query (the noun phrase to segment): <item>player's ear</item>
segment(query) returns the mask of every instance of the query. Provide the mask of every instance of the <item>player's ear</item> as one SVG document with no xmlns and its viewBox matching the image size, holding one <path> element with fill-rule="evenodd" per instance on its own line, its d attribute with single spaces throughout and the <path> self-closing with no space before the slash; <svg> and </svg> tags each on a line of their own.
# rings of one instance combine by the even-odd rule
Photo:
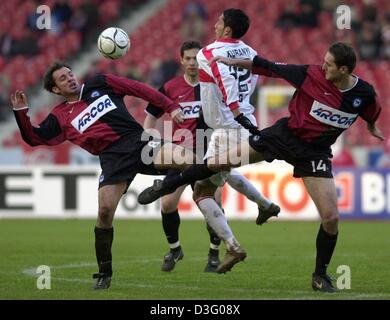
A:
<svg viewBox="0 0 390 320">
<path fill-rule="evenodd" d="M 348 68 L 347 66 L 341 66 L 339 69 L 342 74 L 348 74 L 349 73 Z"/>
<path fill-rule="evenodd" d="M 225 26 L 224 32 L 224 36 L 227 37 L 231 38 L 232 36 L 232 28 L 228 26 L 226 28 Z"/>
<path fill-rule="evenodd" d="M 57 86 L 53 86 L 55 87 L 52 87 L 52 92 L 56 94 L 60 94 L 60 90 Z"/>
</svg>

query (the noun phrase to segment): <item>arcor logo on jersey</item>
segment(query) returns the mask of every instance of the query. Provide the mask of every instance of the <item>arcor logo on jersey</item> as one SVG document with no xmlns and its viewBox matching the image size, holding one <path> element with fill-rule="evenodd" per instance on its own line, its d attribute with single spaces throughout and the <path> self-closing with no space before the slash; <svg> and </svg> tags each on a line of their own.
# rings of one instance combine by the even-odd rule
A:
<svg viewBox="0 0 390 320">
<path fill-rule="evenodd" d="M 199 113 L 201 109 L 201 102 L 199 101 L 195 101 L 191 102 L 182 102 L 178 104 L 180 105 L 184 115 L 184 119 L 198 118 L 199 117 Z"/>
<path fill-rule="evenodd" d="M 341 111 L 328 106 L 321 103 L 317 101 L 314 101 L 310 112 L 310 115 L 319 121 L 326 124 L 339 128 L 346 129 L 350 127 L 358 116 L 357 114 L 352 114 Z"/>
<path fill-rule="evenodd" d="M 104 115 L 112 110 L 116 109 L 117 107 L 109 97 L 108 95 L 105 95 L 96 100 L 80 113 L 77 117 L 73 119 L 71 123 L 73 127 L 81 133 L 82 133 L 92 125 Z"/>
</svg>

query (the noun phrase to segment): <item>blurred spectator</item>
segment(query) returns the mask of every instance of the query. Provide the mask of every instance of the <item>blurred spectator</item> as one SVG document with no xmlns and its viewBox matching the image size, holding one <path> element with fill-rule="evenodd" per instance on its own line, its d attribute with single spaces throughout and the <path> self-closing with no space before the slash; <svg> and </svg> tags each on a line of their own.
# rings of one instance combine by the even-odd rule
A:
<svg viewBox="0 0 390 320">
<path fill-rule="evenodd" d="M 292 28 L 299 26 L 299 15 L 298 17 L 296 6 L 294 2 L 289 2 L 284 9 L 284 10 L 277 21 L 276 26 L 286 31 Z"/>
<path fill-rule="evenodd" d="M 7 101 L 6 101 L 2 95 L 0 95 L 0 122 L 6 120 L 7 118 L 7 110 L 9 109 Z"/>
<path fill-rule="evenodd" d="M 301 0 L 300 3 L 301 11 L 299 19 L 300 23 L 300 26 L 305 27 L 313 28 L 318 26 L 318 15 L 321 9 L 319 0 Z"/>
<path fill-rule="evenodd" d="M 0 29 L 0 55 L 5 57 L 9 57 L 11 52 L 12 40 L 12 38 L 10 34 L 6 32 L 2 32 Z"/>
<path fill-rule="evenodd" d="M 357 46 L 361 60 L 373 60 L 379 57 L 381 41 L 381 36 L 380 32 L 377 28 L 376 25 L 369 21 L 363 21 L 362 27 L 360 31 L 357 35 Z"/>
<path fill-rule="evenodd" d="M 55 6 L 54 4 L 53 12 L 53 16 L 57 21 L 58 23 L 63 24 L 61 23 L 67 24 L 69 23 L 73 13 L 73 11 L 67 0 L 57 0 Z"/>
<path fill-rule="evenodd" d="M 148 80 L 149 84 L 156 88 L 162 87 L 163 83 L 164 83 L 176 76 L 180 68 L 179 64 L 177 62 L 174 58 L 171 58 L 161 63 L 157 62 L 154 63 L 150 72 L 149 73 Z"/>
<path fill-rule="evenodd" d="M 183 15 L 183 20 L 185 20 L 195 12 L 204 20 L 207 20 L 207 14 L 206 10 L 201 2 L 197 1 L 189 1 L 185 7 L 184 6 Z"/>
<path fill-rule="evenodd" d="M 364 0 L 364 2 L 362 10 L 362 20 L 363 22 L 367 21 L 372 23 L 376 23 L 378 20 L 378 15 L 376 6 L 374 1 L 372 0 Z"/>
<path fill-rule="evenodd" d="M 205 39 L 205 34 L 206 36 L 205 30 L 206 12 L 203 6 L 200 2 L 194 2 L 190 1 L 184 9 L 182 19 L 181 30 L 180 30 L 183 41 L 198 41 L 201 43 L 203 43 Z"/>
<path fill-rule="evenodd" d="M 385 16 L 385 17 L 381 32 L 382 40 L 381 57 L 385 59 L 390 60 L 390 12 L 388 12 Z"/>
<path fill-rule="evenodd" d="M 18 55 L 22 55 L 31 56 L 36 55 L 39 51 L 38 43 L 36 34 L 31 31 L 32 30 L 26 29 L 15 29 L 11 35 L 11 36 L 6 38 L 6 43 L 4 44 L 5 50 L 2 52 L 8 57 L 12 57 Z"/>
</svg>

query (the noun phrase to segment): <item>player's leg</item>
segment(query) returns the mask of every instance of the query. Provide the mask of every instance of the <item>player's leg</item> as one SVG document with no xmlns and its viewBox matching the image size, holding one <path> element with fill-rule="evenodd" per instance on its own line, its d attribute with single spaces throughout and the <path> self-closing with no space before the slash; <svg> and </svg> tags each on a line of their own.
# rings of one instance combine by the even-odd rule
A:
<svg viewBox="0 0 390 320">
<path fill-rule="evenodd" d="M 152 202 L 164 195 L 172 192 L 182 185 L 191 184 L 199 180 L 204 180 L 221 171 L 228 171 L 233 167 L 237 167 L 244 164 L 260 162 L 265 159 L 262 154 L 251 147 L 248 140 L 243 140 L 240 144 L 232 147 L 226 152 L 217 155 L 211 156 L 206 160 L 202 162 L 198 162 L 190 166 L 179 173 L 170 177 L 167 177 L 163 180 L 155 180 L 153 186 L 147 188 L 141 192 L 138 198 L 138 202 L 141 204 L 147 204 Z"/>
<path fill-rule="evenodd" d="M 181 196 L 186 186 L 181 186 L 174 192 L 163 197 L 162 196 L 161 206 L 162 224 L 164 232 L 170 248 L 169 252 L 164 256 L 163 263 L 161 267 L 161 271 L 172 271 L 174 268 L 176 263 L 184 257 L 184 255 L 179 239 L 179 235 L 180 217 L 178 211 L 178 204 Z"/>
<path fill-rule="evenodd" d="M 103 186 L 99 189 L 98 196 L 98 216 L 94 232 L 95 234 L 95 248 L 97 261 L 99 269 L 99 273 L 95 274 L 94 277 L 97 281 L 93 288 L 96 289 L 108 289 L 110 285 L 112 273 L 112 259 L 111 248 L 113 240 L 113 228 L 112 224 L 116 208 L 127 186 L 127 182 L 122 182 L 117 184 Z"/>
<path fill-rule="evenodd" d="M 260 225 L 267 221 L 270 217 L 278 215 L 280 211 L 280 207 L 273 203 L 262 195 L 246 177 L 242 175 L 236 170 L 232 169 L 227 179 L 228 184 L 234 189 L 240 193 L 244 195 L 250 200 L 256 203 L 258 207 L 258 216 L 256 220 L 256 224 Z"/>
<path fill-rule="evenodd" d="M 321 224 L 317 235 L 316 244 L 317 251 L 316 260 L 316 266 L 313 275 L 312 285 L 314 290 L 318 290 L 328 292 L 335 292 L 336 290 L 331 283 L 331 279 L 327 274 L 327 267 L 332 257 L 336 245 L 338 233 L 338 227 L 339 215 L 337 205 L 337 197 L 335 184 L 333 178 L 311 177 L 304 177 L 303 181 L 308 192 L 316 206 L 321 217 Z"/>
<path fill-rule="evenodd" d="M 220 265 L 219 252 L 219 247 L 221 243 L 221 240 L 217 234 L 210 226 L 206 221 L 206 228 L 208 232 L 210 241 L 208 256 L 207 263 L 204 269 L 205 272 L 216 272 L 219 265 Z M 222 196 L 221 187 L 218 187 L 215 193 L 214 194 L 214 198 L 219 207 L 221 208 L 224 214 L 224 210 L 222 206 Z"/>
<path fill-rule="evenodd" d="M 219 238 L 225 242 L 227 252 L 222 263 L 218 266 L 217 271 L 219 273 L 224 273 L 231 270 L 234 265 L 240 261 L 243 261 L 246 257 L 246 252 L 241 247 L 234 235 L 220 206 L 216 203 L 214 196 L 217 186 L 208 179 L 205 180 L 196 182 L 193 195 L 194 200 L 205 218 L 209 226 L 215 231 Z"/>
<path fill-rule="evenodd" d="M 179 145 L 168 142 L 164 142 L 164 143 L 159 150 L 156 155 L 153 161 L 154 165 L 157 169 L 183 169 L 195 163 L 196 161 L 196 157 L 192 150 L 183 147 Z M 197 162 L 202 162 L 199 158 Z"/>
</svg>

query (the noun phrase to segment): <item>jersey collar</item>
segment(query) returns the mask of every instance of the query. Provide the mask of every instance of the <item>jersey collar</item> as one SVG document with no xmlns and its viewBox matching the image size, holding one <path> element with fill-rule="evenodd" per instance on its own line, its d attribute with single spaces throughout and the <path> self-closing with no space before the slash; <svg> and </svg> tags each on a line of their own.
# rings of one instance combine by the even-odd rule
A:
<svg viewBox="0 0 390 320">
<path fill-rule="evenodd" d="M 216 42 L 234 43 L 239 43 L 240 40 L 239 39 L 229 38 L 219 38 L 221 39 L 217 39 Z"/>
</svg>

